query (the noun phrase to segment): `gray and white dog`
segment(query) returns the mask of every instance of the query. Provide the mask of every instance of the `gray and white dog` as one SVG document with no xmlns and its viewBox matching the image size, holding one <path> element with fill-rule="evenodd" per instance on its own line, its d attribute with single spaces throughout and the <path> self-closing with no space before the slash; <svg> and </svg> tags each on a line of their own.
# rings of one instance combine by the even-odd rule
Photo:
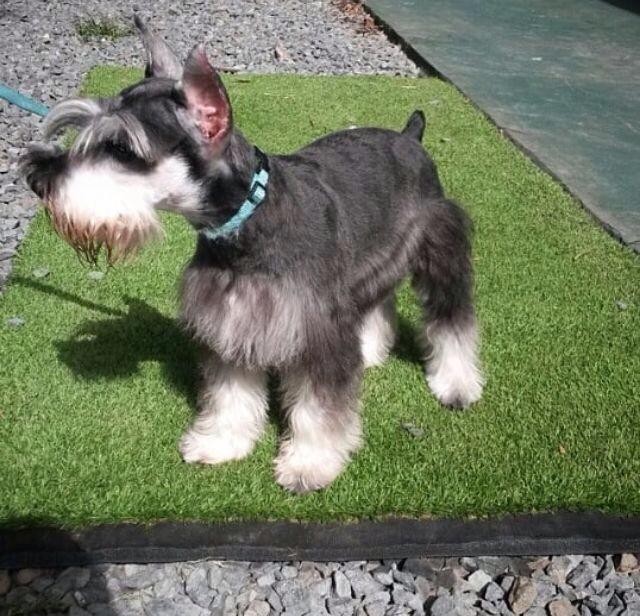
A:
<svg viewBox="0 0 640 616">
<path fill-rule="evenodd" d="M 435 166 L 420 144 L 425 124 L 422 112 L 414 112 L 402 132 L 363 127 L 328 135 L 290 155 L 261 155 L 234 126 L 229 99 L 219 76 L 198 45 L 182 66 L 166 43 L 138 21 L 147 54 L 146 78 L 109 100 L 73 99 L 58 104 L 49 115 L 44 129 L 48 138 L 69 125 L 79 129 L 78 138 L 68 152 L 49 145 L 32 148 L 22 162 L 28 184 L 46 203 L 56 227 L 72 244 L 86 251 L 105 245 L 109 251 L 125 255 L 152 236 L 158 228 L 157 209 L 182 213 L 198 232 L 195 253 L 184 274 L 181 293 L 181 321 L 206 350 L 197 418 L 181 439 L 180 450 L 186 462 L 216 464 L 249 456 L 267 421 L 267 371 L 279 375 L 288 427 L 275 462 L 276 481 L 296 493 L 326 487 L 337 477 L 362 441 L 358 396 L 364 367 L 382 364 L 393 345 L 395 325 L 394 289 L 409 274 L 424 309 L 423 337 L 426 348 L 426 379 L 434 395 L 447 407 L 466 407 L 481 398 L 482 380 L 477 357 L 478 338 L 473 306 L 469 219 L 459 206 L 444 197 Z M 265 196 L 250 216 L 237 217 L 249 194 L 255 172 L 269 170 Z M 231 220 L 240 221 L 229 235 L 218 231 Z"/>
</svg>

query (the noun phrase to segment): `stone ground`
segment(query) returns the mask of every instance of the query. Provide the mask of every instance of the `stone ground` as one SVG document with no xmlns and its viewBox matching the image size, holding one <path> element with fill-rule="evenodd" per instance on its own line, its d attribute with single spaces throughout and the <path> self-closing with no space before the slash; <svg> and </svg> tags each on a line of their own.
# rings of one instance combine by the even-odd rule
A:
<svg viewBox="0 0 640 616">
<path fill-rule="evenodd" d="M 295 562 L 279 563 L 218 562 L 212 561 L 142 565 L 107 565 L 59 570 L 40 570 L 26 569 L 10 572 L 0 571 L 0 614 L 67 614 L 71 616 L 190 616 L 223 615 L 268 616 L 272 614 L 351 616 L 395 616 L 431 614 L 437 616 L 486 614 L 490 615 L 561 616 L 623 615 L 640 616 L 640 569 L 635 555 L 627 554 L 614 558 L 610 556 L 561 556 L 530 559 L 498 557 L 409 559 L 402 561 L 357 561 L 342 563 Z"/>
<path fill-rule="evenodd" d="M 528 616 L 615 615 L 640 616 L 640 570 L 633 554 L 526 559 L 493 557 L 333 563 L 293 563 L 199 562 L 141 565 L 101 565 L 60 570 L 0 571 L 0 615 L 40 614 L 186 616 L 212 614 L 244 614 L 254 616 L 285 613 L 378 616 L 413 614 L 524 614 Z M 408 58 L 356 12 L 348 17 L 328 1 L 262 0 L 157 0 L 149 7 L 126 0 L 95 1 L 69 0 L 4 0 L 0 6 L 0 80 L 49 105 L 75 92 L 85 72 L 96 63 L 141 64 L 141 47 L 134 36 L 81 39 L 75 28 L 87 18 L 101 18 L 127 25 L 134 10 L 138 10 L 183 56 L 195 42 L 204 41 L 219 66 L 240 71 L 259 72 L 419 74 Z M 0 290 L 10 271 L 11 260 L 35 211 L 36 201 L 23 187 L 16 173 L 16 162 L 26 143 L 39 139 L 40 120 L 0 101 Z"/>
</svg>

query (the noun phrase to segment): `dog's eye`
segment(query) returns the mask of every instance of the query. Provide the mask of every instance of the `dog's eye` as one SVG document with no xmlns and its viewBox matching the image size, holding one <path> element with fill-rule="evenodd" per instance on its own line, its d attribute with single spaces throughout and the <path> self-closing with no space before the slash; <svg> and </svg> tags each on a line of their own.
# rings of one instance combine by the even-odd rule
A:
<svg viewBox="0 0 640 616">
<path fill-rule="evenodd" d="M 107 152 L 117 160 L 124 163 L 133 161 L 137 159 L 136 155 L 124 144 L 120 142 L 109 142 L 107 145 Z"/>
</svg>

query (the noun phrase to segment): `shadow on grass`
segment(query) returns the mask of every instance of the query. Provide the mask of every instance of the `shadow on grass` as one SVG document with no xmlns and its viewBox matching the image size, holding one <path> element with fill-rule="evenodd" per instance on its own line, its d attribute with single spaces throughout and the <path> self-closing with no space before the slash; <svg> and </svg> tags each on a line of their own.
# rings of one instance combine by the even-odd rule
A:
<svg viewBox="0 0 640 616">
<path fill-rule="evenodd" d="M 119 310 L 110 308 L 83 298 L 79 296 L 59 289 L 51 285 L 46 284 L 21 276 L 16 276 L 10 281 L 14 284 L 30 288 L 39 292 L 55 296 L 67 302 L 74 303 L 85 308 L 108 315 L 117 316 L 125 316 L 125 313 Z"/>
<path fill-rule="evenodd" d="M 107 378 L 113 379 L 131 377 L 139 371 L 141 363 L 147 361 L 157 361 L 162 365 L 165 378 L 173 389 L 183 395 L 191 408 L 195 411 L 197 400 L 196 388 L 199 376 L 198 363 L 199 355 L 197 347 L 187 334 L 183 332 L 176 322 L 141 300 L 127 297 L 124 301 L 128 308 L 126 312 L 110 308 L 42 283 L 23 277 L 15 277 L 15 282 L 41 292 L 54 295 L 62 299 L 115 318 L 87 321 L 78 328 L 71 339 L 56 342 L 59 359 L 72 370 L 75 375 L 88 380 Z M 399 315 L 396 342 L 392 353 L 401 360 L 412 364 L 422 364 L 423 352 L 418 342 L 416 328 L 410 320 Z M 273 373 L 269 379 L 269 418 L 281 431 L 285 429 L 281 397 L 279 393 L 279 380 Z"/>
<path fill-rule="evenodd" d="M 157 361 L 162 365 L 165 376 L 171 387 L 185 397 L 192 409 L 196 406 L 197 365 L 198 349 L 172 318 L 167 317 L 141 300 L 126 298 L 127 312 L 116 318 L 88 321 L 79 327 L 71 339 L 57 342 L 58 357 L 77 375 L 88 380 L 103 378 L 124 378 L 132 376 L 139 371 L 141 363 L 147 361 Z"/>
<path fill-rule="evenodd" d="M 397 358 L 408 363 L 419 364 L 423 364 L 424 353 L 418 341 L 418 333 L 415 325 L 410 320 L 399 314 L 397 328 L 397 336 L 396 343 L 392 352 Z"/>
</svg>

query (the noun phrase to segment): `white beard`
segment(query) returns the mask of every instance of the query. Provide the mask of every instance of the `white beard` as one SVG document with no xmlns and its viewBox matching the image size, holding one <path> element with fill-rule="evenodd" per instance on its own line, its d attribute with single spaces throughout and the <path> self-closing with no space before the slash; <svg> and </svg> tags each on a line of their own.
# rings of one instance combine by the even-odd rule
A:
<svg viewBox="0 0 640 616">
<path fill-rule="evenodd" d="M 47 204 L 55 229 L 70 243 L 82 252 L 86 250 L 97 252 L 104 245 L 115 260 L 137 251 L 142 245 L 161 234 L 161 228 L 156 209 L 166 209 L 186 214 L 198 210 L 200 202 L 200 187 L 189 177 L 187 164 L 179 157 L 175 156 L 162 161 L 149 173 L 135 173 L 110 160 L 93 163 L 83 163 L 72 169 Z"/>
</svg>

